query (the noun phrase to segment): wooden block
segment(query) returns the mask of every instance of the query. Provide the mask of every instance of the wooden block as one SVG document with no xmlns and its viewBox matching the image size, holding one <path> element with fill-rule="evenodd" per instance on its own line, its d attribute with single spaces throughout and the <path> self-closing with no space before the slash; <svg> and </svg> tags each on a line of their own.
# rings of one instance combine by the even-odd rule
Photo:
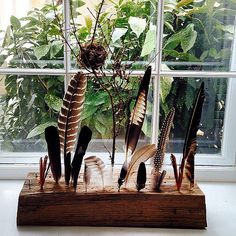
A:
<svg viewBox="0 0 236 236">
<path fill-rule="evenodd" d="M 100 187 L 97 188 L 93 187 L 89 188 L 88 192 L 85 192 L 82 183 L 79 184 L 77 192 L 74 192 L 72 187 L 66 187 L 63 182 L 56 185 L 51 178 L 47 179 L 43 190 L 41 190 L 35 173 L 30 173 L 25 181 L 24 185 L 19 197 L 17 217 L 17 224 L 20 225 L 69 226 L 116 226 L 139 227 L 155 227 L 178 228 L 203 228 L 207 227 L 206 218 L 205 196 L 196 184 L 194 191 L 189 191 L 184 184 L 182 192 L 177 192 L 175 186 L 173 179 L 167 178 L 162 188 L 162 192 L 158 193 L 151 190 L 150 183 L 148 183 L 146 188 L 142 191 L 138 192 L 133 188 L 124 188 L 118 193 L 115 180 L 113 186 L 105 187 L 105 191 Z"/>
</svg>

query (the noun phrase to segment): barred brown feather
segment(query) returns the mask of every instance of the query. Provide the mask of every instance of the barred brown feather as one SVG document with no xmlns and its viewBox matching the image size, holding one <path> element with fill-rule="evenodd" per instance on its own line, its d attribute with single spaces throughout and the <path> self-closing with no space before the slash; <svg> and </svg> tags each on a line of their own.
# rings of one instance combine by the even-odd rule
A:
<svg viewBox="0 0 236 236">
<path fill-rule="evenodd" d="M 126 161 L 128 157 L 128 156 L 133 154 L 134 151 L 136 147 L 141 131 L 145 116 L 147 104 L 147 97 L 151 74 L 151 66 L 149 66 L 145 72 L 145 73 L 141 82 L 139 90 L 134 107 L 133 111 L 131 113 L 129 125 L 128 125 L 126 133 L 125 140 L 126 150 L 125 148 L 126 154 Z"/>
<path fill-rule="evenodd" d="M 60 139 L 60 144 L 61 148 L 64 152 L 64 158 L 68 152 L 73 151 L 77 136 L 77 133 L 82 111 L 85 98 L 85 94 L 87 85 L 87 80 L 85 76 L 81 73 L 77 73 L 71 80 L 68 87 L 67 91 L 63 99 L 63 105 L 62 105 L 58 121 L 58 128 Z"/>
</svg>

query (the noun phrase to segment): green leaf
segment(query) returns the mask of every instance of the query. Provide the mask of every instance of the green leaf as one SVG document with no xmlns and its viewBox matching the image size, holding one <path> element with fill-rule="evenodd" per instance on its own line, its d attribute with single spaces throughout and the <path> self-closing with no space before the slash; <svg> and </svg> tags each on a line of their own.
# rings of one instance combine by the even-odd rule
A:
<svg viewBox="0 0 236 236">
<path fill-rule="evenodd" d="M 42 45 L 40 46 L 35 48 L 34 51 L 36 58 L 39 60 L 43 57 L 47 55 L 50 50 L 50 45 Z"/>
<path fill-rule="evenodd" d="M 59 112 L 62 105 L 62 99 L 54 95 L 50 94 L 46 94 L 44 98 L 45 101 L 49 108 L 50 108 L 58 112 Z"/>
<path fill-rule="evenodd" d="M 175 49 L 180 43 L 184 53 L 188 52 L 193 46 L 195 43 L 197 37 L 197 33 L 194 29 L 194 25 L 193 24 L 189 24 L 187 27 L 179 31 L 178 33 L 174 34 L 168 38 L 164 46 L 164 49 L 170 50 Z"/>
<path fill-rule="evenodd" d="M 97 107 L 96 106 L 86 105 L 86 103 L 84 109 L 82 113 L 81 120 L 84 120 L 90 117 L 92 117 L 97 110 Z"/>
<path fill-rule="evenodd" d="M 20 23 L 19 19 L 14 16 L 11 16 L 10 18 L 10 22 L 14 30 L 17 30 L 21 27 L 21 23 Z"/>
<path fill-rule="evenodd" d="M 90 16 L 84 16 L 86 26 L 89 32 L 91 31 L 92 25 L 92 20 Z"/>
<path fill-rule="evenodd" d="M 51 59 L 55 57 L 62 49 L 63 47 L 63 43 L 60 41 L 53 41 L 51 45 L 50 52 L 50 57 Z"/>
<path fill-rule="evenodd" d="M 120 39 L 127 31 L 129 29 L 123 28 L 115 28 L 115 29 L 112 35 L 112 41 L 113 43 Z"/>
<path fill-rule="evenodd" d="M 2 45 L 3 48 L 8 46 L 12 43 L 11 34 L 11 29 L 9 25 L 6 30 Z"/>
<path fill-rule="evenodd" d="M 178 58 L 178 60 L 192 61 L 192 62 L 194 61 L 196 62 L 201 61 L 193 55 L 189 53 L 177 52 L 179 51 L 171 50 L 163 50 L 163 52 L 165 56 L 169 55 L 175 58 Z"/>
<path fill-rule="evenodd" d="M 44 133 L 45 129 L 50 126 L 54 126 L 57 127 L 57 123 L 52 121 L 48 122 L 47 122 L 43 124 L 41 124 L 37 126 L 27 135 L 27 139 L 37 136 L 43 133 Z"/>
<path fill-rule="evenodd" d="M 133 17 L 131 16 L 128 21 L 128 22 L 130 26 L 130 27 L 134 33 L 135 33 L 138 38 L 145 29 L 146 27 L 146 19 L 144 19 L 137 17 Z"/>
<path fill-rule="evenodd" d="M 144 43 L 142 48 L 141 57 L 143 57 L 151 53 L 155 49 L 156 41 L 156 28 L 154 27 L 152 28 L 150 28 L 147 33 L 145 39 Z"/>
<path fill-rule="evenodd" d="M 184 6 L 189 5 L 189 4 L 194 2 L 194 0 L 180 0 L 182 1 L 178 2 L 179 3 L 175 6 L 180 7 Z"/>
</svg>

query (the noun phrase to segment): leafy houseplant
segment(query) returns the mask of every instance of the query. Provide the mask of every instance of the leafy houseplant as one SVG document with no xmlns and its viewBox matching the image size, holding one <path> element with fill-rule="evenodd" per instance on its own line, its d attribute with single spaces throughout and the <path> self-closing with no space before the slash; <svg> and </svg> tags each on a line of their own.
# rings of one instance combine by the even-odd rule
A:
<svg viewBox="0 0 236 236">
<path fill-rule="evenodd" d="M 229 59 L 229 50 L 232 39 L 232 23 L 235 6 L 231 1 L 218 1 L 218 5 L 214 5 L 214 1 L 206 0 L 196 2 L 168 0 L 165 4 L 164 24 L 163 61 L 170 69 L 186 69 L 185 62 L 190 61 L 197 64 L 207 65 L 211 62 L 223 69 L 227 67 Z M 4 114 L 1 119 L 3 145 L 5 150 L 19 151 L 12 141 L 18 139 L 24 140 L 28 135 L 34 143 L 38 143 L 38 137 L 43 131 L 45 127 L 56 121 L 63 92 L 63 78 L 50 76 L 24 76 L 8 75 L 5 80 L 6 96 L 1 97 Z M 108 8 L 103 10 L 100 17 L 95 39 L 104 45 L 108 45 L 113 51 L 108 51 L 109 55 L 106 67 L 110 70 L 116 64 L 121 70 L 138 69 L 143 68 L 143 64 L 147 64 L 148 57 L 152 59 L 155 55 L 147 56 L 155 50 L 156 18 L 157 1 L 135 1 L 125 0 L 117 2 L 111 2 Z M 49 4 L 42 8 L 30 11 L 26 17 L 18 19 L 12 15 L 11 24 L 5 32 L 0 58 L 1 65 L 9 61 L 8 67 L 25 68 L 61 68 L 63 57 L 63 45 L 60 28 L 62 20 L 61 5 L 56 6 L 56 18 L 54 12 L 55 6 Z M 178 78 L 162 78 L 160 99 L 161 99 L 160 113 L 161 123 L 171 106 L 176 103 L 175 129 L 172 136 L 178 139 L 185 129 L 179 117 L 182 113 L 189 114 L 196 89 L 199 85 L 199 80 L 192 78 L 188 79 Z M 96 138 L 111 138 L 112 130 L 111 107 L 108 95 L 92 77 L 88 82 L 88 87 L 82 124 L 91 127 Z M 208 116 L 204 118 L 204 124 L 202 128 L 205 134 L 203 138 L 217 136 L 221 131 L 222 124 L 216 127 L 215 123 L 222 123 L 222 109 L 215 112 L 210 108 L 224 105 L 226 83 L 219 85 L 218 81 L 214 80 L 214 87 L 210 82 L 205 84 L 209 92 L 209 97 L 215 97 L 215 101 L 211 101 L 211 105 L 206 107 Z M 134 94 L 137 94 L 137 77 L 130 77 L 129 86 L 124 85 L 117 75 L 115 78 L 107 76 L 103 83 L 110 87 L 111 83 L 117 83 L 123 97 L 120 99 L 128 102 L 124 104 L 118 98 L 115 102 L 115 108 L 118 112 L 120 125 L 117 129 L 117 137 L 122 136 L 131 108 L 134 103 Z M 85 24 L 81 25 L 78 21 L 78 14 L 84 5 L 84 1 L 71 1 L 72 10 L 71 14 L 75 18 L 76 34 L 72 33 L 75 28 L 71 27 L 71 35 L 72 49 L 79 55 L 79 49 L 76 41 L 76 37 L 84 44 L 91 38 L 94 32 L 94 15 L 85 16 Z M 182 62 L 182 67 L 170 64 L 174 61 Z M 150 128 L 142 130 L 146 136 L 150 136 Z M 205 69 L 194 64 L 190 69 Z M 144 127 L 150 127 L 150 115 Z M 222 49 L 222 40 L 226 41 L 226 47 Z M 225 26 L 224 21 L 226 14 L 229 20 Z M 122 61 L 128 61 L 122 64 L 119 59 L 122 55 Z M 78 60 L 73 56 L 73 64 Z M 209 40 L 210 35 L 213 35 L 213 40 Z M 213 117 L 218 118 L 212 123 Z M 150 107 L 152 102 L 148 101 Z M 187 86 L 182 86 L 183 82 Z M 185 116 L 185 121 L 189 118 Z"/>
</svg>

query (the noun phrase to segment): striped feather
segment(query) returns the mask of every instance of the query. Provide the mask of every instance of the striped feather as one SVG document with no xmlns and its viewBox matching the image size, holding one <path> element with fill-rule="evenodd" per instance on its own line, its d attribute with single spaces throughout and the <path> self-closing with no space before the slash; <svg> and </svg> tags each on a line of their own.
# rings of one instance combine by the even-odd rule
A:
<svg viewBox="0 0 236 236">
<path fill-rule="evenodd" d="M 77 137 L 78 130 L 84 103 L 87 84 L 87 80 L 85 76 L 81 73 L 77 73 L 71 80 L 68 86 L 68 88 L 63 99 L 63 104 L 61 108 L 58 120 L 58 127 L 60 142 L 60 147 L 63 152 L 64 156 L 65 176 L 65 180 L 66 184 L 69 184 L 70 177 L 71 171 L 71 165 L 70 161 L 71 153 L 74 149 Z"/>
<path fill-rule="evenodd" d="M 94 173 L 98 173 L 101 178 L 103 187 L 104 189 L 104 173 L 105 165 L 103 161 L 98 157 L 94 156 L 91 156 L 84 159 L 85 164 L 84 181 L 86 181 L 85 184 L 85 188 L 87 192 L 87 186 L 90 182 L 91 175 Z"/>
<path fill-rule="evenodd" d="M 85 98 L 85 94 L 87 85 L 87 80 L 85 76 L 81 73 L 77 73 L 71 80 L 68 87 L 67 91 L 63 99 L 63 105 L 62 105 L 58 121 L 58 129 L 59 133 L 61 150 L 64 152 L 64 158 L 68 153 L 73 151 L 77 136 L 77 133 L 82 112 Z"/>
<path fill-rule="evenodd" d="M 145 72 L 144 76 L 141 82 L 139 90 L 134 107 L 133 111 L 131 113 L 129 125 L 128 125 L 125 138 L 125 145 L 126 147 L 125 152 L 126 160 L 131 155 L 132 155 L 136 147 L 141 131 L 145 116 L 147 104 L 147 98 L 150 80 L 151 74 L 151 67 L 149 66 Z"/>
</svg>

